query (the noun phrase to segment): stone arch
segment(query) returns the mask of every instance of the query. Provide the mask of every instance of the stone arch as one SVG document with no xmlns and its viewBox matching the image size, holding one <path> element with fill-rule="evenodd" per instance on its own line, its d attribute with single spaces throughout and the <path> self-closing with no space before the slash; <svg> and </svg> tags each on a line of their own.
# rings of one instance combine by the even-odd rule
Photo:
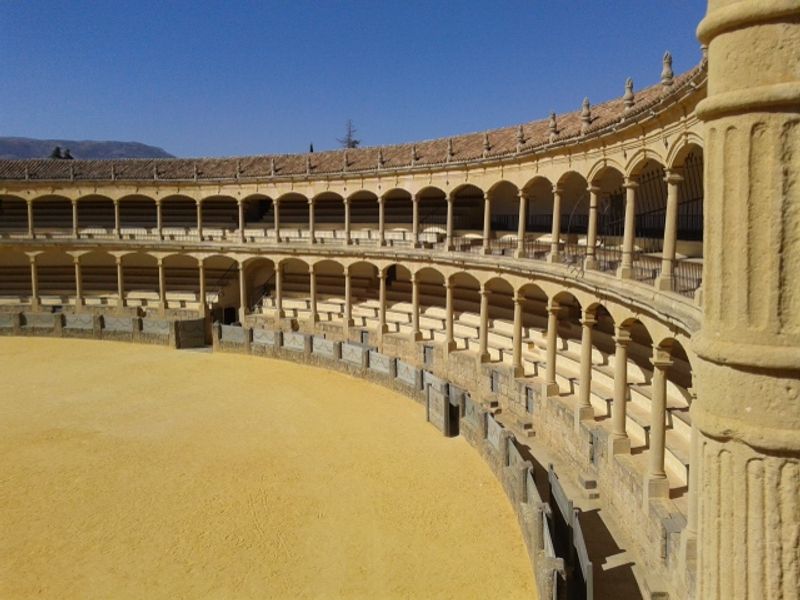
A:
<svg viewBox="0 0 800 600">
<path fill-rule="evenodd" d="M 160 199 L 162 218 L 162 226 L 166 233 L 174 233 L 169 230 L 184 230 L 196 227 L 197 223 L 197 202 L 193 196 L 186 194 L 171 194 Z"/>
<path fill-rule="evenodd" d="M 592 164 L 587 173 L 586 180 L 592 185 L 598 185 L 598 180 L 602 177 L 604 172 L 609 171 L 617 171 L 624 179 L 625 165 L 613 158 L 604 158 Z"/>
<path fill-rule="evenodd" d="M 417 192 L 419 217 L 419 229 L 421 236 L 423 242 L 431 242 L 438 241 L 438 236 L 446 232 L 447 216 L 447 195 L 445 191 L 438 187 L 434 186 L 427 186 L 422 188 Z"/>
<path fill-rule="evenodd" d="M 481 230 L 483 219 L 483 190 L 473 184 L 463 183 L 455 187 L 450 193 L 454 201 L 453 214 L 453 226 L 454 230 Z"/>
<path fill-rule="evenodd" d="M 88 194 L 80 197 L 77 202 L 78 229 L 82 236 L 90 238 L 97 234 L 103 234 L 114 230 L 115 224 L 115 212 L 113 199 L 109 196 L 101 194 Z"/>
<path fill-rule="evenodd" d="M 587 233 L 589 206 L 588 182 L 585 177 L 579 173 L 571 170 L 561 175 L 556 185 L 561 191 L 561 206 L 560 233 L 567 235 L 567 243 L 577 243 L 577 234 L 583 234 Z"/>
<path fill-rule="evenodd" d="M 121 229 L 134 230 L 129 233 L 135 235 L 146 232 L 156 227 L 157 223 L 157 212 L 156 201 L 154 198 L 140 194 L 129 194 L 119 198 L 120 223 Z"/>
<path fill-rule="evenodd" d="M 27 231 L 28 225 L 27 202 L 20 196 L 9 194 L 0 194 L 0 236 L 13 232 L 22 232 Z"/>
<path fill-rule="evenodd" d="M 407 189 L 396 187 L 387 191 L 383 194 L 385 219 L 386 237 L 390 244 L 395 244 L 402 241 L 410 240 L 410 235 L 413 223 L 413 202 L 412 195 Z"/>
<path fill-rule="evenodd" d="M 516 234 L 518 225 L 519 211 L 519 199 L 518 194 L 519 190 L 515 184 L 507 180 L 500 180 L 492 185 L 489 189 L 491 217 L 491 230 L 502 237 L 507 232 Z"/>
<path fill-rule="evenodd" d="M 30 262 L 28 257 L 24 252 L 11 248 L 0 249 L 0 298 L 7 298 L 18 301 L 28 297 L 32 294 Z"/>
<path fill-rule="evenodd" d="M 550 233 L 552 229 L 553 205 L 554 201 L 553 184 L 549 179 L 543 176 L 535 176 L 525 183 L 523 188 L 527 201 L 527 218 L 526 231 L 537 233 Z"/>
<path fill-rule="evenodd" d="M 627 160 L 624 171 L 625 178 L 634 179 L 640 176 L 643 169 L 648 162 L 655 162 L 663 165 L 667 164 L 665 158 L 660 154 L 651 148 L 647 147 L 638 150 Z"/>
<path fill-rule="evenodd" d="M 72 202 L 69 197 L 59 194 L 45 194 L 37 197 L 33 199 L 33 225 L 37 235 L 42 235 L 44 238 L 48 232 L 58 232 L 72 229 Z"/>
<path fill-rule="evenodd" d="M 525 282 L 515 291 L 522 301 L 522 305 L 523 327 L 532 327 L 545 331 L 547 324 L 547 308 L 549 300 L 548 295 L 541 285 L 535 282 Z"/>
<path fill-rule="evenodd" d="M 688 154 L 694 150 L 698 150 L 702 153 L 704 149 L 704 141 L 701 135 L 692 131 L 686 131 L 673 142 L 670 147 L 665 158 L 665 165 L 670 169 L 680 167 Z"/>
<path fill-rule="evenodd" d="M 36 256 L 40 301 L 44 304 L 59 305 L 69 303 L 69 298 L 76 294 L 76 283 L 73 257 L 62 249 L 52 248 L 44 251 Z"/>
</svg>

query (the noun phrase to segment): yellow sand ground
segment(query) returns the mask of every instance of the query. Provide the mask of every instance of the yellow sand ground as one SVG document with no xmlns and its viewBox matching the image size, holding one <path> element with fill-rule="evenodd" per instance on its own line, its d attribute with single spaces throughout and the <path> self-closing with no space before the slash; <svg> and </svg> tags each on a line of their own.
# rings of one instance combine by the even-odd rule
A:
<svg viewBox="0 0 800 600">
<path fill-rule="evenodd" d="M 535 593 L 526 552 L 510 505 L 490 471 L 463 439 L 445 439 L 424 420 L 424 409 L 400 395 L 348 376 L 280 361 L 94 341 L 0 338 L 0 598 L 112 599 L 143 598 L 533 598 Z"/>
</svg>

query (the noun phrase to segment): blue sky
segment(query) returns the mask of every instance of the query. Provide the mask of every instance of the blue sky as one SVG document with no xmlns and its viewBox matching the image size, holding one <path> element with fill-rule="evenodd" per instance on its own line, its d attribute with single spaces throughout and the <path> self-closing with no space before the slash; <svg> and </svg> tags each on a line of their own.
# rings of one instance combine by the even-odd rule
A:
<svg viewBox="0 0 800 600">
<path fill-rule="evenodd" d="M 0 0 L 0 68 L 4 83 L 0 101 L 0 134 L 48 138 L 133 140 L 156 145 L 178 156 L 219 156 L 306 151 L 311 141 L 317 150 L 335 148 L 348 118 L 352 118 L 364 145 L 392 144 L 487 129 L 546 117 L 549 112 L 578 109 L 585 95 L 595 103 L 623 94 L 625 77 L 632 76 L 637 89 L 658 82 L 663 51 L 672 51 L 676 73 L 698 64 L 701 55 L 694 31 L 705 10 L 705 0 L 643 0 L 415 1 L 215 1 L 151 0 L 50 2 Z"/>
</svg>

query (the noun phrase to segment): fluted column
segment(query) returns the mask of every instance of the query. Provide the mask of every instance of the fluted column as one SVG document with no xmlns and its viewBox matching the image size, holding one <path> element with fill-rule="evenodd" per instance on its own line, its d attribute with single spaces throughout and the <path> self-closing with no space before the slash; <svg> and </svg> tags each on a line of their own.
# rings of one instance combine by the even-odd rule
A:
<svg viewBox="0 0 800 600">
<path fill-rule="evenodd" d="M 561 262 L 560 245 L 561 213 L 561 205 L 563 190 L 557 185 L 553 187 L 553 209 L 551 235 L 551 250 L 548 256 L 548 261 L 555 263 Z"/>
<path fill-rule="evenodd" d="M 117 239 L 121 239 L 122 235 L 121 230 L 120 199 L 113 199 L 114 215 L 114 234 Z"/>
<path fill-rule="evenodd" d="M 273 201 L 273 224 L 275 235 L 275 239 L 276 243 L 281 242 L 280 231 L 280 203 L 277 199 Z"/>
<path fill-rule="evenodd" d="M 614 385 L 614 392 L 612 408 L 612 434 L 609 439 L 610 452 L 614 454 L 630 452 L 630 440 L 627 433 L 626 417 L 627 411 L 627 403 L 629 392 L 627 375 L 628 371 L 627 350 L 631 340 L 629 330 L 617 326 L 614 340 L 615 344 Z"/>
<path fill-rule="evenodd" d="M 34 218 L 33 203 L 30 199 L 26 202 L 27 212 L 28 238 L 35 239 L 35 231 Z"/>
<path fill-rule="evenodd" d="M 354 325 L 354 321 L 352 317 L 352 280 L 349 266 L 344 269 L 345 288 L 344 309 L 344 317 L 343 324 L 345 332 L 345 339 L 349 339 L 350 328 Z"/>
<path fill-rule="evenodd" d="M 674 287 L 674 266 L 676 255 L 677 231 L 677 225 L 679 194 L 680 185 L 683 180 L 682 175 L 675 169 L 667 171 L 665 179 L 667 186 L 667 203 L 666 208 L 661 271 L 655 283 L 657 289 L 664 291 L 672 291 Z"/>
<path fill-rule="evenodd" d="M 453 235 L 454 227 L 454 218 L 453 214 L 454 204 L 454 194 L 451 192 L 447 197 L 447 214 L 446 237 L 446 250 L 450 251 L 454 249 Z"/>
<path fill-rule="evenodd" d="M 275 318 L 280 319 L 284 318 L 285 314 L 283 310 L 283 303 L 282 305 L 283 298 L 282 294 L 283 272 L 283 267 L 281 263 L 277 263 L 275 266 Z"/>
<path fill-rule="evenodd" d="M 38 253 L 30 253 L 28 255 L 30 266 L 31 290 L 31 308 L 35 311 L 39 309 L 40 303 L 39 290 L 38 273 L 36 259 Z"/>
<path fill-rule="evenodd" d="M 512 359 L 512 370 L 515 377 L 520 377 L 524 375 L 524 370 L 522 360 L 522 339 L 523 335 L 522 316 L 522 307 L 523 297 L 519 291 L 514 291 L 513 304 L 514 308 L 513 315 Z"/>
<path fill-rule="evenodd" d="M 411 274 L 412 292 L 412 310 L 411 314 L 412 322 L 412 335 L 414 340 L 418 341 L 422 339 L 422 334 L 420 328 L 420 316 L 419 293 L 419 280 L 417 274 L 412 272 Z"/>
<path fill-rule="evenodd" d="M 205 318 L 208 314 L 208 310 L 206 288 L 206 282 L 204 266 L 204 258 L 198 258 L 198 288 L 199 312 L 201 317 Z"/>
<path fill-rule="evenodd" d="M 159 309 L 162 316 L 165 312 L 167 307 L 166 302 L 166 293 L 165 270 L 163 262 L 163 258 L 159 257 L 157 260 L 158 282 L 159 290 Z"/>
<path fill-rule="evenodd" d="M 652 363 L 654 368 L 652 377 L 648 472 L 645 483 L 646 494 L 645 501 L 649 498 L 669 496 L 669 483 L 666 476 L 665 465 L 666 394 L 667 372 L 672 365 L 669 351 L 664 348 L 655 347 L 653 354 Z"/>
<path fill-rule="evenodd" d="M 120 309 L 124 307 L 126 303 L 125 301 L 124 282 L 123 260 L 121 255 L 115 255 L 117 282 L 117 308 Z"/>
<path fill-rule="evenodd" d="M 560 307 L 557 302 L 551 301 L 547 308 L 548 317 L 546 337 L 547 342 L 546 346 L 546 373 L 544 391 L 545 396 L 558 396 L 560 392 L 556 376 L 558 341 L 558 320 Z"/>
<path fill-rule="evenodd" d="M 245 267 L 243 263 L 239 263 L 238 271 L 239 279 L 239 294 L 240 298 L 239 317 L 239 322 L 244 325 L 248 309 L 248 297 L 246 281 Z"/>
<path fill-rule="evenodd" d="M 345 243 L 347 245 L 352 245 L 351 230 L 351 200 L 345 197 L 344 202 L 344 214 L 345 222 L 344 220 Z"/>
<path fill-rule="evenodd" d="M 242 199 L 237 200 L 238 224 L 238 235 L 240 243 L 245 243 L 245 205 Z"/>
<path fill-rule="evenodd" d="M 490 254 L 491 224 L 491 199 L 488 191 L 484 193 L 484 203 L 483 226 L 483 241 L 482 250 L 483 254 Z"/>
<path fill-rule="evenodd" d="M 697 398 L 691 407 L 691 420 L 701 439 L 690 464 L 701 463 L 698 515 L 698 598 L 796 598 L 800 573 L 798 518 L 800 511 L 800 299 L 800 30 L 800 4 L 795 0 L 711 1 L 697 32 L 701 42 L 709 47 L 708 94 L 695 111 L 703 123 L 705 171 L 705 211 L 703 310 L 701 330 L 692 337 Z"/>
<path fill-rule="evenodd" d="M 446 335 L 445 346 L 447 351 L 455 350 L 456 346 L 454 335 L 454 319 L 453 296 L 453 286 L 451 281 L 448 279 L 443 283 L 446 291 L 446 316 L 445 331 Z"/>
<path fill-rule="evenodd" d="M 80 256 L 73 256 L 75 280 L 75 293 L 76 291 L 75 308 L 76 312 L 80 311 L 84 304 L 82 273 L 80 260 Z"/>
<path fill-rule="evenodd" d="M 627 177 L 623 185 L 626 192 L 626 198 L 624 222 L 624 228 L 622 252 L 621 264 L 617 273 L 618 277 L 624 279 L 633 278 L 633 259 L 635 235 L 636 191 L 640 185 L 637 182 Z"/>
<path fill-rule="evenodd" d="M 419 210 L 420 198 L 419 194 L 414 194 L 412 198 L 412 239 L 414 248 L 420 248 L 419 231 Z"/>
<path fill-rule="evenodd" d="M 517 246 L 514 257 L 521 258 L 525 256 L 525 243 L 527 215 L 527 197 L 523 190 L 518 190 L 518 197 L 519 204 L 518 211 L 518 223 Z"/>
<path fill-rule="evenodd" d="M 309 244 L 316 244 L 315 235 L 315 204 L 313 199 L 308 199 L 308 210 Z"/>
<path fill-rule="evenodd" d="M 72 237 L 78 240 L 79 236 L 79 228 L 78 205 L 78 201 L 74 198 L 71 202 L 72 216 Z"/>
<path fill-rule="evenodd" d="M 597 322 L 593 311 L 584 311 L 581 322 L 582 330 L 580 364 L 580 374 L 578 396 L 578 401 L 575 413 L 575 427 L 577 431 L 580 427 L 580 421 L 593 419 L 594 413 L 591 403 L 592 369 L 592 335 L 593 327 Z"/>
<path fill-rule="evenodd" d="M 312 325 L 317 323 L 319 319 L 317 307 L 317 290 L 316 269 L 314 265 L 310 265 L 309 269 L 310 305 L 310 321 Z"/>
<path fill-rule="evenodd" d="M 598 266 L 596 255 L 597 241 L 597 211 L 600 188 L 593 185 L 588 187 L 589 195 L 589 207 L 587 235 L 586 257 L 584 261 L 584 268 L 588 270 L 596 270 Z"/>
<path fill-rule="evenodd" d="M 157 235 L 159 240 L 163 240 L 163 226 L 162 203 L 158 198 L 156 201 L 155 199 L 156 211 L 156 225 Z"/>
<path fill-rule="evenodd" d="M 378 235 L 379 233 L 378 246 L 386 246 L 385 231 L 385 197 L 379 196 L 377 200 L 378 204 L 379 212 Z"/>
<path fill-rule="evenodd" d="M 489 309 L 489 295 L 490 293 L 485 284 L 481 284 L 480 295 L 480 315 L 479 338 L 479 357 L 481 362 L 487 362 L 491 359 L 488 350 Z"/>
<path fill-rule="evenodd" d="M 200 200 L 196 200 L 196 217 L 197 235 L 199 240 L 202 241 L 203 239 L 203 228 L 202 207 L 202 203 Z"/>
</svg>

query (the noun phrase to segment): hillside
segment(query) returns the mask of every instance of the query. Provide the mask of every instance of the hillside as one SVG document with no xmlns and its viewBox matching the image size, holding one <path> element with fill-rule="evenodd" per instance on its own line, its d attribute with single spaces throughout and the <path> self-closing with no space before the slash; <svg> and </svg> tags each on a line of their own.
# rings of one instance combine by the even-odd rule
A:
<svg viewBox="0 0 800 600">
<path fill-rule="evenodd" d="M 142 158 L 171 158 L 172 155 L 157 147 L 135 142 L 76 140 L 47 140 L 17 137 L 0 137 L 0 159 L 47 158 L 55 146 L 60 146 L 62 151 L 67 147 L 74 158 L 79 159 Z"/>
</svg>

